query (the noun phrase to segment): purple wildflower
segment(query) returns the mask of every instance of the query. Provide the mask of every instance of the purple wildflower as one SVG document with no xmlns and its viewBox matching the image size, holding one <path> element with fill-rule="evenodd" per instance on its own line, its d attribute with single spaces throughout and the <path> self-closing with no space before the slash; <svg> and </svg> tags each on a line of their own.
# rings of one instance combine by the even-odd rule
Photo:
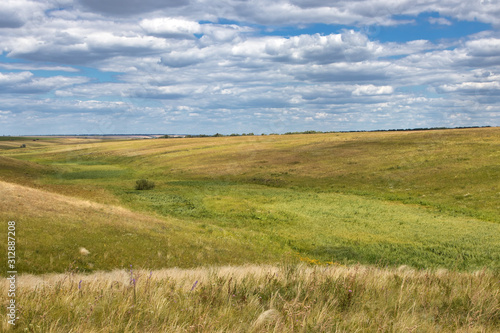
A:
<svg viewBox="0 0 500 333">
<path fill-rule="evenodd" d="M 197 285 L 198 284 L 198 280 L 196 280 L 191 289 L 191 291 L 193 291 Z"/>
</svg>

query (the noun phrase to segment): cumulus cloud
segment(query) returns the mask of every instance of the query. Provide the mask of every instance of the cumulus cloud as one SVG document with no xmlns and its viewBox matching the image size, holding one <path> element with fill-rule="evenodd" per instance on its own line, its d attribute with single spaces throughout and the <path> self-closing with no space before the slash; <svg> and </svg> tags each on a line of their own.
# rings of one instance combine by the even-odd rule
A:
<svg viewBox="0 0 500 333">
<path fill-rule="evenodd" d="M 356 87 L 352 93 L 353 96 L 374 95 L 381 95 L 392 94 L 394 91 L 393 87 L 389 86 L 377 86 L 373 85 L 369 84 L 371 85 L 360 85 L 356 86 Z"/>
<path fill-rule="evenodd" d="M 88 79 L 84 77 L 70 77 L 56 76 L 43 78 L 41 77 L 34 77 L 33 73 L 29 72 L 18 72 L 16 73 L 0 73 L 0 86 L 1 88 L 0 93 L 36 93 L 49 92 L 51 90 L 83 83 L 88 81 Z"/>
<path fill-rule="evenodd" d="M 3 34 L 4 41 L 3 46 L 9 57 L 38 61 L 47 61 L 66 64 L 85 64 L 123 54 L 128 54 L 138 56 L 150 54 L 168 48 L 168 42 L 161 38 L 139 34 L 139 26 L 126 23 L 114 23 L 102 19 L 94 20 L 69 20 L 58 18 L 46 18 L 38 22 L 29 22 L 29 28 L 20 30 L 16 34 L 8 33 Z"/>
<path fill-rule="evenodd" d="M 210 3 L 210 6 L 203 0 L 193 0 L 182 10 L 182 14 L 189 12 L 201 19 L 214 19 L 218 17 L 223 17 L 228 19 L 270 25 L 290 25 L 312 23 L 319 23 L 370 26 L 368 25 L 389 26 L 412 23 L 413 20 L 394 18 L 404 16 L 416 16 L 421 13 L 428 12 L 440 13 L 441 18 L 448 17 L 460 20 L 467 20 L 471 21 L 478 20 L 485 23 L 500 24 L 498 0 L 473 1 L 467 2 L 459 0 L 449 0 L 437 2 L 433 0 L 420 0 L 416 1 L 408 0 L 398 1 L 374 0 L 361 0 L 357 1 L 341 0 L 333 2 L 301 0 L 279 0 L 271 2 L 262 0 L 250 1 L 227 0 L 219 4 Z"/>
<path fill-rule="evenodd" d="M 440 92 L 458 92 L 470 94 L 478 94 L 476 95 L 487 93 L 491 93 L 495 92 L 496 93 L 500 92 L 500 82 L 496 81 L 492 82 L 463 82 L 458 84 L 454 84 L 448 85 L 447 84 L 439 86 Z"/>
<path fill-rule="evenodd" d="M 35 70 L 52 71 L 73 72 L 78 72 L 78 69 L 72 67 L 66 66 L 49 66 L 41 64 L 18 63 L 0 63 L 0 68 L 6 69 L 9 70 L 22 70 L 26 71 Z"/>
<path fill-rule="evenodd" d="M 448 26 L 452 25 L 452 22 L 445 18 L 439 17 L 440 18 L 431 17 L 428 19 L 429 23 L 433 24 L 442 25 L 448 25 Z"/>
<path fill-rule="evenodd" d="M 321 66 L 317 65 L 307 66 L 297 66 L 294 75 L 297 80 L 316 82 L 349 82 L 372 81 L 378 81 L 382 82 L 388 80 L 390 77 L 389 73 L 391 62 L 373 61 L 351 63 L 347 62 L 334 63 Z"/>
<path fill-rule="evenodd" d="M 21 116 L 32 117 L 33 122 L 47 127 L 48 131 L 72 122 L 85 121 L 90 131 L 122 131 L 139 128 L 159 133 L 164 126 L 199 132 L 211 130 L 222 132 L 228 128 L 245 132 L 269 132 L 297 130 L 306 122 L 319 130 L 415 127 L 498 123 L 499 119 L 500 45 L 496 28 L 500 13 L 493 1 L 465 2 L 456 0 L 352 1 L 342 0 L 329 3 L 312 0 L 245 1 L 229 0 L 208 3 L 204 0 L 167 1 L 153 0 L 98 1 L 92 0 L 49 0 L 43 1 L 7 0 L 0 10 L 0 100 L 3 123 L 22 127 Z M 435 41 L 418 38 L 403 40 L 386 38 L 398 25 L 419 23 L 419 14 L 437 29 L 447 29 L 460 20 L 478 21 L 493 24 L 492 31 Z M 312 32 L 318 23 L 328 24 L 329 32 Z"/>
<path fill-rule="evenodd" d="M 173 8 L 182 6 L 186 6 L 189 2 L 189 0 L 108 0 L 104 1 L 100 0 L 79 0 L 78 2 L 86 9 L 106 14 L 121 15 L 134 15 L 138 13 L 145 13 L 157 10 Z"/>
<path fill-rule="evenodd" d="M 468 41 L 466 44 L 467 51 L 470 56 L 479 57 L 500 57 L 500 39 L 496 38 L 483 38 L 476 40 Z"/>
<path fill-rule="evenodd" d="M 0 28 L 16 28 L 21 27 L 24 23 L 23 19 L 16 13 L 13 11 L 8 11 L 10 10 L 3 8 L 5 9 L 0 10 Z"/>
<path fill-rule="evenodd" d="M 201 33 L 201 28 L 198 22 L 177 18 L 156 18 L 154 19 L 145 19 L 140 22 L 140 25 L 147 33 L 162 36 L 169 37 L 173 37 L 194 38 L 194 34 Z"/>
<path fill-rule="evenodd" d="M 302 64 L 328 64 L 342 62 L 358 62 L 376 57 L 376 53 L 382 48 L 378 43 L 372 42 L 363 34 L 349 30 L 339 34 L 332 34 L 324 36 L 319 34 L 294 36 L 289 38 L 277 37 L 255 38 L 249 39 L 237 44 L 232 47 L 232 55 L 238 57 L 259 61 L 266 60 L 276 62 Z"/>
<path fill-rule="evenodd" d="M 0 28 L 19 28 L 23 26 L 28 20 L 33 19 L 37 19 L 43 16 L 43 11 L 47 8 L 47 4 L 40 2 L 24 0 L 3 0 L 0 9 Z"/>
</svg>

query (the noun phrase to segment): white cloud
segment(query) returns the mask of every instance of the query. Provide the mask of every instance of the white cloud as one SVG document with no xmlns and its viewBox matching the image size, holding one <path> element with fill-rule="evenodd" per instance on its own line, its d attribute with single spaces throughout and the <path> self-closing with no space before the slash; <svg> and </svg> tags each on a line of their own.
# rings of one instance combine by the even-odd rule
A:
<svg viewBox="0 0 500 333">
<path fill-rule="evenodd" d="M 140 25 L 147 33 L 157 35 L 168 37 L 175 37 L 194 38 L 194 34 L 201 33 L 201 27 L 198 22 L 177 18 L 155 18 L 153 19 L 145 19 L 140 22 Z"/>
<path fill-rule="evenodd" d="M 43 17 L 43 13 L 49 6 L 49 4 L 45 2 L 32 1 L 24 0 L 2 0 L 2 4 L 0 7 L 0 28 L 18 28 L 23 26 L 29 20 L 38 19 Z"/>
<path fill-rule="evenodd" d="M 315 112 L 315 117 L 313 118 L 318 119 L 324 119 L 328 117 L 328 114 L 325 112 L 317 112 L 316 114 Z"/>
<path fill-rule="evenodd" d="M 381 95 L 392 94 L 394 91 L 393 87 L 389 86 L 376 86 L 369 84 L 371 85 L 357 85 L 353 92 L 352 93 L 353 96 L 374 95 Z"/>
<path fill-rule="evenodd" d="M 0 94 L 13 93 L 37 93 L 48 92 L 54 89 L 70 86 L 87 82 L 90 79 L 83 77 L 65 77 L 61 76 L 45 77 L 36 77 L 30 72 L 19 72 L 15 73 L 0 73 Z"/>
<path fill-rule="evenodd" d="M 113 15 L 135 15 L 139 13 L 144 13 L 157 10 L 167 9 L 184 6 L 188 4 L 190 0 L 108 0 L 104 1 L 100 0 L 79 0 L 78 2 L 90 10 Z"/>
<path fill-rule="evenodd" d="M 22 72 L 18 73 L 0 73 L 0 84 L 3 85 L 11 85 L 13 86 L 19 83 L 26 82 L 27 82 L 32 78 L 33 74 L 30 72 Z"/>
<path fill-rule="evenodd" d="M 110 22 L 104 19 L 94 20 L 67 20 L 59 18 L 44 18 L 43 20 L 32 22 L 15 33 L 0 31 L 0 35 L 4 39 L 3 48 L 7 53 L 9 57 L 38 61 L 47 61 L 65 64 L 86 64 L 122 54 L 126 54 L 138 56 L 145 55 L 164 50 L 175 43 L 169 43 L 164 39 L 141 34 L 142 30 L 138 25 L 127 22 Z"/>
<path fill-rule="evenodd" d="M 245 35 L 250 33 L 254 31 L 253 29 L 248 27 L 244 27 L 232 24 L 201 24 L 201 30 L 203 34 L 200 40 L 202 46 L 212 45 L 215 43 L 225 43 L 234 41 L 239 42 Z"/>
<path fill-rule="evenodd" d="M 293 63 L 310 63 L 327 64 L 336 62 L 353 61 L 360 61 L 374 57 L 379 47 L 377 43 L 369 41 L 365 35 L 348 29 L 340 34 L 332 34 L 324 36 L 318 34 L 294 36 L 289 38 L 277 37 L 253 38 L 234 45 L 232 48 L 232 55 L 247 58 L 254 60 L 268 60 L 276 62 Z"/>
<path fill-rule="evenodd" d="M 495 81 L 493 82 L 463 82 L 458 84 L 444 85 L 439 86 L 439 89 L 444 92 L 462 92 L 480 94 L 484 92 L 491 92 L 495 91 L 496 93 L 500 92 L 500 81 Z"/>
<path fill-rule="evenodd" d="M 376 0 L 340 0 L 332 2 L 303 0 L 278 0 L 270 2 L 263 0 L 245 1 L 235 0 L 213 1 L 209 2 L 205 0 L 129 0 L 77 0 L 74 6 L 83 11 L 91 12 L 118 17 L 133 17 L 139 14 L 159 17 L 164 16 L 189 18 L 195 21 L 205 20 L 216 22 L 220 17 L 231 20 L 270 25 L 290 25 L 314 23 L 337 24 L 368 26 L 372 25 L 385 26 L 412 23 L 411 19 L 395 19 L 394 16 L 416 16 L 421 13 L 428 12 L 436 12 L 442 16 L 436 20 L 442 22 L 448 17 L 460 20 L 478 21 L 495 24 L 500 24 L 497 0 L 481 1 L 446 0 L 442 1 L 428 0 L 406 0 L 398 1 Z"/>
<path fill-rule="evenodd" d="M 465 44 L 469 55 L 477 57 L 496 57 L 500 56 L 500 39 L 496 38 L 484 38 L 476 40 L 469 41 Z"/>
<path fill-rule="evenodd" d="M 40 64 L 18 63 L 0 63 L 0 68 L 6 69 L 9 70 L 17 70 L 30 71 L 34 70 L 49 71 L 53 71 L 74 72 L 78 72 L 79 70 L 75 68 L 66 66 L 49 66 Z"/>
<path fill-rule="evenodd" d="M 452 22 L 445 18 L 441 17 L 437 18 L 433 17 L 431 17 L 428 19 L 429 23 L 433 24 L 442 25 L 446 25 L 451 26 L 452 24 Z"/>
<path fill-rule="evenodd" d="M 426 0 L 415 1 L 411 0 L 394 1 L 380 0 L 360 0 L 356 1 L 340 0 L 333 2 L 302 0 L 293 0 L 289 1 L 279 0 L 271 2 L 262 0 L 250 1 L 227 0 L 218 5 L 211 2 L 209 6 L 205 0 L 191 1 L 188 6 L 175 9 L 169 9 L 168 11 L 176 10 L 180 15 L 190 14 L 198 19 L 207 19 L 221 17 L 233 20 L 272 25 L 291 25 L 313 23 L 338 24 L 365 26 L 375 25 L 382 26 L 389 26 L 413 23 L 412 19 L 395 19 L 394 16 L 416 16 L 421 13 L 428 12 L 440 13 L 442 18 L 448 17 L 460 20 L 478 21 L 495 24 L 500 24 L 498 4 L 497 0 L 479 2 L 475 1 L 449 0 L 442 1 Z"/>
<path fill-rule="evenodd" d="M 440 42 L 417 40 L 385 42 L 390 26 L 408 23 L 420 13 L 438 12 L 441 17 L 428 19 L 430 23 L 442 25 L 441 29 L 458 20 L 475 20 L 498 24 L 499 10 L 489 2 L 482 4 L 454 0 L 352 1 L 342 0 L 329 3 L 313 0 L 244 1 L 228 0 L 208 3 L 204 0 L 178 1 L 142 0 L 108 1 L 87 0 L 9 1 L 0 10 L 0 19 L 10 17 L 0 29 L 2 57 L 12 58 L 0 63 L 0 105 L 7 111 L 12 126 L 24 126 L 15 116 L 28 112 L 49 130 L 86 118 L 109 124 L 117 123 L 113 130 L 121 131 L 134 126 L 159 132 L 166 124 L 203 133 L 203 124 L 210 123 L 214 131 L 224 132 L 224 128 L 239 128 L 245 132 L 300 130 L 305 120 L 319 130 L 391 127 L 422 127 L 461 123 L 499 122 L 497 91 L 500 80 L 500 43 L 495 30 Z M 350 27 L 332 33 L 295 35 L 285 36 L 290 26 L 308 27 L 308 23 L 344 24 Z M 106 124 L 100 131 L 114 127 Z M 473 110 L 475 116 L 465 116 Z"/>
</svg>

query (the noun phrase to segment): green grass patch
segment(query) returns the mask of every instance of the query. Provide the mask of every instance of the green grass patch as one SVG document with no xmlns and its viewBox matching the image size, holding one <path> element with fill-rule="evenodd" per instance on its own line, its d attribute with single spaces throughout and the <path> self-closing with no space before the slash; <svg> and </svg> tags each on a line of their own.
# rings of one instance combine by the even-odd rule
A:
<svg viewBox="0 0 500 333">
<path fill-rule="evenodd" d="M 65 180 L 81 180 L 98 179 L 102 179 L 117 178 L 127 173 L 127 171 L 125 170 L 93 169 L 95 170 L 83 170 L 68 172 L 63 172 L 56 177 Z"/>
</svg>

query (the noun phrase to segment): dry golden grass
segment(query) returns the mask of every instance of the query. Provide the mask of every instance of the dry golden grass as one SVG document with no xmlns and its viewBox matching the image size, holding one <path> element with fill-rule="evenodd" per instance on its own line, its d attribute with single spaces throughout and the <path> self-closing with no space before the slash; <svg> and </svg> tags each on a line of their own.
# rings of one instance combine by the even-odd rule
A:
<svg viewBox="0 0 500 333">
<path fill-rule="evenodd" d="M 383 269 L 366 266 L 309 267 L 284 264 L 280 267 L 248 265 L 189 269 L 185 270 L 176 268 L 150 271 L 133 269 L 94 273 L 90 275 L 77 274 L 21 275 L 18 279 L 19 328 L 32 332 L 267 332 L 496 332 L 500 329 L 500 282 L 497 274 L 485 270 L 469 273 L 446 271 L 415 270 L 405 267 L 394 269 Z M 0 288 L 7 288 L 4 279 L 0 284 Z"/>
<path fill-rule="evenodd" d="M 96 214 L 101 215 L 99 222 L 100 226 L 104 223 L 126 227 L 130 226 L 138 229 L 145 226 L 145 224 L 156 223 L 166 224 L 163 220 L 157 219 L 151 216 L 133 212 L 120 206 L 106 205 L 87 200 L 80 199 L 29 187 L 6 182 L 0 180 L 0 196 L 2 199 L 0 203 L 0 211 L 5 215 L 9 215 L 11 220 L 19 219 L 26 220 L 44 215 L 52 214 L 53 217 L 59 219 L 65 219 L 77 221 L 81 219 L 92 221 Z"/>
<path fill-rule="evenodd" d="M 208 283 L 215 273 L 219 277 L 225 278 L 240 282 L 246 278 L 252 277 L 260 279 L 270 274 L 274 274 L 279 272 L 279 267 L 268 265 L 245 265 L 243 266 L 223 266 L 210 268 L 204 267 L 200 267 L 191 269 L 173 268 L 154 270 L 135 269 L 131 267 L 134 276 L 148 277 L 152 281 L 174 281 L 178 287 L 188 292 L 195 281 L 204 284 Z M 34 274 L 23 274 L 18 277 L 17 286 L 24 290 L 34 290 L 44 286 L 53 287 L 69 279 L 74 282 L 80 281 L 88 287 L 94 289 L 101 287 L 109 288 L 114 283 L 129 284 L 131 275 L 130 270 L 117 270 L 110 271 L 101 271 L 90 274 L 74 273 L 70 272 L 66 273 L 33 275 Z M 8 286 L 8 282 L 4 279 L 0 281 L 0 288 Z M 314 268 L 309 268 L 307 272 L 312 272 Z"/>
</svg>

